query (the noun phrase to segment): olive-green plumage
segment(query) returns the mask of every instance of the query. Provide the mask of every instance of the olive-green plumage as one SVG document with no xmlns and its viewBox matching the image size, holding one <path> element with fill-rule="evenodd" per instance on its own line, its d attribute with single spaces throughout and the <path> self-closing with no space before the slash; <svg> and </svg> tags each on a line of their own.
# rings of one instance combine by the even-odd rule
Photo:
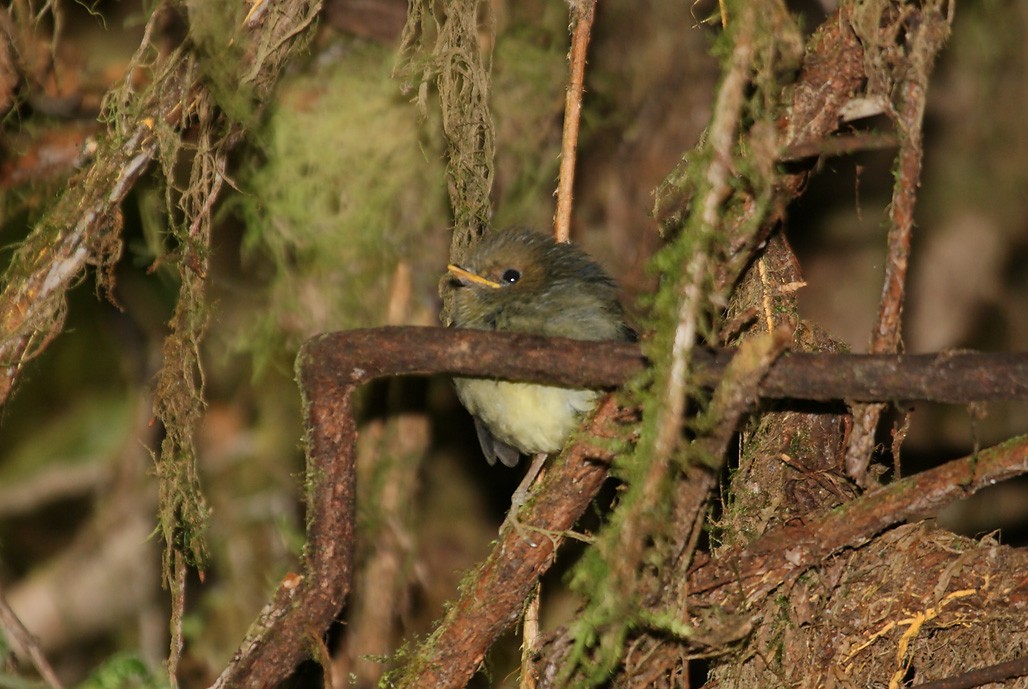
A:
<svg viewBox="0 0 1028 689">
<path fill-rule="evenodd" d="M 484 236 L 461 266 L 450 265 L 448 287 L 452 292 L 452 325 L 456 327 L 524 333 L 597 341 L 634 339 L 634 332 L 625 324 L 616 283 L 603 269 L 573 244 L 557 243 L 550 237 L 525 228 L 508 228 Z M 490 465 L 498 459 L 507 466 L 515 466 L 521 453 L 553 452 L 561 449 L 582 414 L 592 408 L 598 395 L 595 391 L 473 378 L 455 378 L 459 398 L 475 419 L 480 443 Z"/>
</svg>

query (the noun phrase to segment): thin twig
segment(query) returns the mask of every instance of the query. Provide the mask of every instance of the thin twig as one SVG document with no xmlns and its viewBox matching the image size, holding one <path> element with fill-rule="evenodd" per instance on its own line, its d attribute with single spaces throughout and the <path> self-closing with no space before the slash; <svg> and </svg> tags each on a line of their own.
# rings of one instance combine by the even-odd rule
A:
<svg viewBox="0 0 1028 689">
<path fill-rule="evenodd" d="M 0 587 L 0 629 L 4 630 L 4 635 L 12 641 L 16 649 L 29 658 L 44 682 L 53 689 L 64 689 L 35 638 L 13 611 L 7 601 L 4 591 Z"/>
<path fill-rule="evenodd" d="M 184 553 L 174 549 L 171 553 L 171 566 L 173 570 L 173 576 L 169 578 L 168 585 L 171 590 L 171 602 L 169 652 L 166 664 L 170 686 L 174 689 L 178 688 L 178 667 L 184 647 L 184 639 L 183 626 L 185 614 L 185 592 L 188 569 Z"/>
<path fill-rule="evenodd" d="M 869 353 L 899 352 L 902 336 L 902 315 L 914 220 L 914 213 L 923 160 L 923 124 L 930 67 L 949 30 L 940 34 L 939 27 L 946 24 L 946 20 L 933 16 L 927 7 L 916 31 L 906 39 L 910 44 L 910 61 L 913 67 L 899 85 L 900 109 L 894 116 L 901 135 L 896 179 L 892 195 L 884 281 L 877 320 L 871 336 Z M 868 487 L 876 482 L 867 472 L 875 440 L 875 433 L 884 405 L 856 405 L 853 410 L 853 428 L 847 443 L 845 462 L 846 473 L 862 486 Z"/>
<path fill-rule="evenodd" d="M 807 158 L 822 157 L 832 157 L 852 154 L 865 151 L 887 150 L 898 147 L 898 138 L 892 133 L 857 133 L 855 134 L 839 135 L 818 140 L 801 142 L 791 145 L 779 154 L 778 161 L 784 163 L 800 161 Z"/>
<path fill-rule="evenodd" d="M 571 3 L 573 31 L 569 56 L 570 64 L 569 80 L 566 97 L 558 187 L 556 192 L 557 200 L 554 222 L 555 239 L 559 242 L 569 242 L 575 172 L 587 50 L 594 18 L 596 0 L 577 0 Z"/>
<path fill-rule="evenodd" d="M 710 154 L 701 194 L 695 203 L 699 221 L 686 231 L 697 233 L 696 249 L 682 269 L 676 289 L 677 306 L 668 369 L 657 374 L 659 383 L 654 393 L 659 401 L 654 422 L 656 430 L 644 473 L 639 483 L 640 498 L 627 503 L 619 512 L 623 520 L 614 534 L 610 550 L 617 555 L 619 566 L 613 571 L 629 577 L 635 576 L 638 564 L 643 557 L 647 534 L 651 532 L 652 506 L 661 503 L 659 492 L 665 484 L 681 441 L 690 371 L 693 367 L 701 317 L 707 298 L 702 286 L 708 277 L 711 240 L 718 227 L 722 206 L 729 193 L 732 154 L 750 73 L 753 53 L 752 34 L 753 22 L 740 20 L 728 70 L 719 89 L 712 114 L 709 138 Z"/>
<path fill-rule="evenodd" d="M 331 654 L 328 649 L 322 634 L 320 631 L 312 631 L 308 638 L 308 642 L 313 650 L 312 654 L 322 669 L 322 675 L 323 689 L 335 689 L 335 683 L 333 678 Z"/>
<path fill-rule="evenodd" d="M 671 364 L 666 383 L 660 393 L 663 400 L 660 415 L 656 422 L 657 436 L 654 442 L 654 458 L 648 481 L 656 481 L 676 449 L 684 416 L 686 383 L 686 375 L 697 339 L 700 314 L 704 297 L 702 286 L 707 274 L 709 256 L 702 242 L 684 270 L 671 355 Z M 738 32 L 729 69 L 720 86 L 711 119 L 709 138 L 711 158 L 706 171 L 706 185 L 702 198 L 697 201 L 700 215 L 701 231 L 704 235 L 714 234 L 719 221 L 721 207 L 728 194 L 731 174 L 730 161 L 750 73 L 753 48 L 751 38 L 743 26 Z"/>
<path fill-rule="evenodd" d="M 540 590 L 541 584 L 537 583 L 535 589 L 530 595 L 530 599 L 526 607 L 522 622 L 521 668 L 519 682 L 519 689 L 535 689 L 537 685 L 537 680 L 534 663 L 534 657 L 540 637 Z"/>
<path fill-rule="evenodd" d="M 572 212 L 574 183 L 587 51 L 594 17 L 596 0 L 578 0 L 570 3 L 572 35 L 569 57 L 569 74 L 564 115 L 558 186 L 556 192 L 557 201 L 554 219 L 554 236 L 557 242 L 565 243 L 570 242 L 570 227 Z M 522 626 L 522 659 L 520 685 L 521 689 L 533 689 L 536 683 L 532 661 L 539 636 L 539 617 L 541 585 L 537 584 L 527 605 Z M 534 478 L 534 483 L 540 482 L 545 474 L 541 473 Z"/>
</svg>

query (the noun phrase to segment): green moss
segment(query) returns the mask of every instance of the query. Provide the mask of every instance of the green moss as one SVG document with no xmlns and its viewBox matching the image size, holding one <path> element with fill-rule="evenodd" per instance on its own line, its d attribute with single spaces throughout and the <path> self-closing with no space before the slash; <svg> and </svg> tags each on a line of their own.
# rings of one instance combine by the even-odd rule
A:
<svg viewBox="0 0 1028 689">
<path fill-rule="evenodd" d="M 159 689 L 169 686 L 165 680 L 154 675 L 142 659 L 131 653 L 119 653 L 110 657 L 81 683 L 76 685 L 76 689 Z"/>
<path fill-rule="evenodd" d="M 417 88 L 419 108 L 426 113 L 429 83 L 434 83 L 443 115 L 442 128 L 446 144 L 446 178 L 454 229 L 451 238 L 450 257 L 460 263 L 474 241 L 490 223 L 493 211 L 492 199 L 495 159 L 495 129 L 490 109 L 492 48 L 495 42 L 495 23 L 487 4 L 477 0 L 454 0 L 439 8 L 425 0 L 411 0 L 408 6 L 407 21 L 401 37 L 400 58 L 395 72 L 407 92 Z"/>
<path fill-rule="evenodd" d="M 515 224 L 526 224 L 545 229 L 550 225 L 554 211 L 552 197 L 557 178 L 564 90 L 567 66 L 565 42 L 540 40 L 524 31 L 499 36 L 494 56 L 492 108 L 497 130 L 496 172 L 499 191 L 502 197 L 494 217 L 494 225 L 500 227 Z"/>
<path fill-rule="evenodd" d="M 440 140 L 430 134 L 432 127 L 418 127 L 412 106 L 399 95 L 389 73 L 393 54 L 377 46 L 348 42 L 337 47 L 338 58 L 284 84 L 281 98 L 261 133 L 262 155 L 251 159 L 240 181 L 246 193 L 239 206 L 246 225 L 245 252 L 254 265 L 269 259 L 273 270 L 267 307 L 254 315 L 257 337 L 244 344 L 265 354 L 281 348 L 291 349 L 313 332 L 383 324 L 393 273 L 401 260 L 418 269 L 433 232 L 442 233 L 448 224 Z M 416 289 L 435 284 L 438 275 L 417 270 L 413 275 Z"/>
<path fill-rule="evenodd" d="M 199 64 L 205 83 L 218 105 L 232 121 L 240 123 L 249 129 L 257 124 L 256 118 L 260 110 L 253 83 L 241 77 L 250 71 L 237 28 L 242 24 L 247 7 L 246 3 L 233 3 L 211 2 L 204 0 L 189 0 L 187 4 L 189 15 L 189 36 L 196 49 L 194 53 L 199 57 Z"/>
</svg>

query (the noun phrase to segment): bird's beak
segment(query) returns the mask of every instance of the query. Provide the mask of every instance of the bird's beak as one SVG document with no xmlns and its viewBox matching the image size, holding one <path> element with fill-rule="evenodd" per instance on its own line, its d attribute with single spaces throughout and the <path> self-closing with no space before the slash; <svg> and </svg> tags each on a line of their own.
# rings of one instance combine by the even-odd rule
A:
<svg viewBox="0 0 1028 689">
<path fill-rule="evenodd" d="M 501 287 L 499 283 L 492 281 L 477 274 L 466 270 L 454 264 L 448 264 L 447 268 L 448 272 L 464 285 L 467 286 L 475 284 L 497 289 Z"/>
</svg>

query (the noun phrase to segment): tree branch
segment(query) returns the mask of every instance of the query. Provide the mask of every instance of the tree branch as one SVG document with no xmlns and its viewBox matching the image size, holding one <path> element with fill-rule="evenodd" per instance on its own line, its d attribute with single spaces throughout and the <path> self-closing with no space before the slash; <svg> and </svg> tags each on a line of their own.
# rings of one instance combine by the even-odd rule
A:
<svg viewBox="0 0 1028 689">
<path fill-rule="evenodd" d="M 596 343 L 513 334 L 439 328 L 392 327 L 321 335 L 307 341 L 296 358 L 305 412 L 308 522 L 303 575 L 288 575 L 214 687 L 270 687 L 283 679 L 306 657 L 310 633 L 326 630 L 343 605 L 350 586 L 354 534 L 355 424 L 352 394 L 360 385 L 385 376 L 443 373 L 504 378 L 602 388 L 621 385 L 646 365 L 636 344 Z M 580 440 L 565 452 L 518 517 L 528 531 L 507 530 L 461 600 L 449 613 L 439 632 L 447 642 L 433 645 L 433 655 L 416 664 L 420 683 L 398 686 L 449 686 L 479 665 L 490 640 L 515 620 L 534 581 L 551 564 L 562 532 L 572 527 L 604 481 L 611 452 L 589 438 L 615 436 L 617 407 L 609 397 L 600 407 Z M 1028 399 L 1028 355 L 959 354 L 926 357 L 807 354 L 781 356 L 759 386 L 760 396 L 829 399 L 848 397 L 882 399 L 882 395 L 966 399 L 953 380 L 974 384 L 984 398 Z M 1026 470 L 1011 453 L 1024 452 L 1025 446 L 1012 443 L 968 459 L 900 481 L 829 516 L 824 523 L 839 524 L 833 541 L 821 535 L 826 527 L 788 532 L 788 538 L 804 538 L 811 558 L 870 536 L 920 509 L 936 508 L 983 485 Z M 751 563 L 777 555 L 778 568 L 793 566 L 787 557 L 794 543 L 774 539 L 775 531 L 747 549 Z M 710 590 L 726 583 L 721 559 L 693 572 L 693 591 Z M 718 380 L 731 353 L 726 351 L 697 357 L 701 380 Z M 461 657 L 462 649 L 478 649 Z"/>
<path fill-rule="evenodd" d="M 955 500 L 967 497 L 983 488 L 1028 472 L 1028 436 L 1019 436 L 993 447 L 895 482 L 822 514 L 812 516 L 803 524 L 782 526 L 771 530 L 745 546 L 729 549 L 713 559 L 707 558 L 695 566 L 689 574 L 692 594 L 706 593 L 704 604 L 725 603 L 740 596 L 750 602 L 776 588 L 783 582 L 845 547 L 857 547 L 885 529 L 906 520 L 931 515 Z"/>
<path fill-rule="evenodd" d="M 517 526 L 504 529 L 488 558 L 463 589 L 459 600 L 450 608 L 429 640 L 419 646 L 414 657 L 406 664 L 404 674 L 392 685 L 398 689 L 456 688 L 465 686 L 483 662 L 486 652 L 500 635 L 517 620 L 538 579 L 555 561 L 556 550 L 598 492 L 607 476 L 612 453 L 609 447 L 591 442 L 596 437 L 611 439 L 615 437 L 618 408 L 613 397 L 609 396 L 599 405 L 580 440 L 571 445 L 549 469 L 528 502 L 518 510 Z"/>
<path fill-rule="evenodd" d="M 596 0 L 578 0 L 570 4 L 572 31 L 571 48 L 569 54 L 570 65 L 565 107 L 558 185 L 556 192 L 557 204 L 554 220 L 554 234 L 558 242 L 570 242 L 570 230 L 577 151 L 587 50 L 594 18 Z"/>
<path fill-rule="evenodd" d="M 900 133 L 896 176 L 891 204 L 885 272 L 877 319 L 871 335 L 869 349 L 871 353 L 897 352 L 900 348 L 902 316 L 913 229 L 917 190 L 920 186 L 923 153 L 922 132 L 929 75 L 937 54 L 948 36 L 951 17 L 945 16 L 929 3 L 920 9 L 918 21 L 910 23 L 915 28 L 904 39 L 909 44 L 910 58 L 903 61 L 905 75 L 895 87 L 899 92 L 900 105 L 898 111 L 891 113 Z M 875 440 L 875 433 L 883 406 L 860 404 L 853 409 L 853 427 L 847 444 L 845 467 L 847 474 L 866 489 L 877 482 L 868 472 Z M 892 75 L 868 74 L 872 81 L 884 80 L 887 85 Z"/>
<path fill-rule="evenodd" d="M 515 334 L 423 327 L 385 327 L 319 335 L 306 345 L 335 358 L 341 366 L 354 366 L 352 374 L 340 368 L 338 375 L 353 375 L 357 383 L 388 375 L 461 374 L 605 389 L 619 387 L 647 365 L 638 345 L 631 343 L 593 342 Z M 959 404 L 1003 400 L 1028 401 L 1028 353 L 990 353 L 960 352 L 922 355 L 869 355 L 822 353 L 787 353 L 776 361 L 761 384 L 759 394 L 766 399 L 889 401 L 921 400 Z M 735 350 L 696 350 L 695 382 L 710 388 L 719 381 Z"/>
<path fill-rule="evenodd" d="M 17 616 L 8 603 L 4 591 L 0 587 L 0 629 L 11 642 L 15 649 L 30 659 L 40 676 L 51 689 L 63 689 L 63 686 L 47 659 L 35 637 L 29 631 Z"/>
</svg>

